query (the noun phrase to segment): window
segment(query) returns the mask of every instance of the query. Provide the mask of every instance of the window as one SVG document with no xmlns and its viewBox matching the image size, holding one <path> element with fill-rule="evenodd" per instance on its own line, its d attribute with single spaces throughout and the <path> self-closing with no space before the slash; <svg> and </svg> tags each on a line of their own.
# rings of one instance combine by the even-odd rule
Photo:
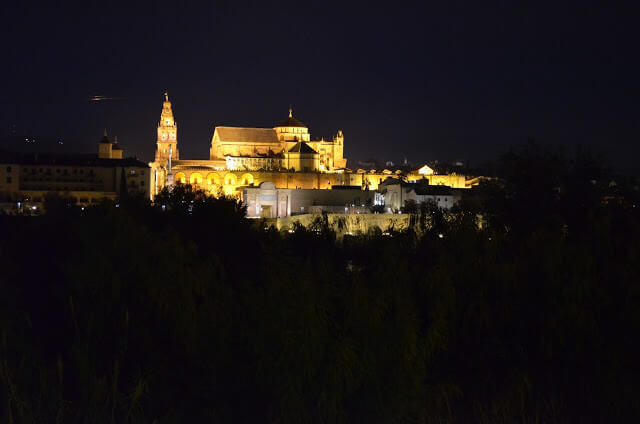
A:
<svg viewBox="0 0 640 424">
<path fill-rule="evenodd" d="M 11 166 L 7 166 L 6 170 L 9 174 L 12 170 Z"/>
<path fill-rule="evenodd" d="M 6 180 L 7 183 L 11 183 L 12 182 L 12 178 L 11 177 L 7 177 Z"/>
<path fill-rule="evenodd" d="M 140 186 L 143 187 L 144 187 L 144 181 L 140 181 Z"/>
<path fill-rule="evenodd" d="M 132 169 L 129 171 L 130 175 L 135 175 L 135 170 Z"/>
</svg>

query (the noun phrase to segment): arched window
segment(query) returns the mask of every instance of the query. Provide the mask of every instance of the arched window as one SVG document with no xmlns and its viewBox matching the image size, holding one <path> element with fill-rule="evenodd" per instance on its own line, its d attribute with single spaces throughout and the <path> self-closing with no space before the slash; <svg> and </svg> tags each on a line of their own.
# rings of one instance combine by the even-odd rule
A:
<svg viewBox="0 0 640 424">
<path fill-rule="evenodd" d="M 186 184 L 186 176 L 183 172 L 179 172 L 175 174 L 175 182 L 178 183 L 182 184 Z"/>
<path fill-rule="evenodd" d="M 219 185 L 220 183 L 220 178 L 218 174 L 213 172 L 207 175 L 207 185 L 210 186 Z"/>
<path fill-rule="evenodd" d="M 199 173 L 192 173 L 190 176 L 190 184 L 195 185 L 201 185 L 203 180 L 202 175 Z"/>
<path fill-rule="evenodd" d="M 254 177 L 249 173 L 245 173 L 247 174 L 243 174 L 241 178 L 241 185 L 252 185 L 254 181 Z"/>
<path fill-rule="evenodd" d="M 237 183 L 237 178 L 234 174 L 230 173 L 229 173 L 225 175 L 225 180 L 224 178 L 225 185 L 236 185 Z"/>
</svg>

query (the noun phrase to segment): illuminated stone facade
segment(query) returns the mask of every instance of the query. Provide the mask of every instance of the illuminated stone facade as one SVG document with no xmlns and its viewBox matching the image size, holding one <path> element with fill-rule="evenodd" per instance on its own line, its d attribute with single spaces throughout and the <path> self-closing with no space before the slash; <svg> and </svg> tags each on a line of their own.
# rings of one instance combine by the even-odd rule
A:
<svg viewBox="0 0 640 424">
<path fill-rule="evenodd" d="M 157 162 L 167 161 L 170 155 L 172 160 L 179 160 L 179 153 L 177 145 L 177 123 L 175 122 L 171 106 L 171 103 L 168 98 L 168 93 L 165 92 L 165 102 L 164 100 L 160 120 L 157 129 L 157 144 L 155 160 Z"/>
<path fill-rule="evenodd" d="M 297 189 L 277 188 L 272 182 L 264 182 L 257 186 L 247 186 L 242 189 L 242 197 L 247 207 L 247 218 L 280 218 L 298 214 L 326 212 L 353 213 L 369 212 L 369 208 L 373 203 L 375 192 L 362 190 L 357 186 L 339 186 L 330 190 L 324 189 Z"/>
<path fill-rule="evenodd" d="M 245 170 L 249 171 L 268 170 L 276 170 L 300 172 L 332 172 L 346 168 L 346 160 L 343 156 L 344 137 L 340 129 L 332 141 L 318 140 L 311 140 L 308 127 L 293 117 L 293 113 L 290 108 L 288 119 L 273 128 L 216 127 L 211 141 L 210 154 L 210 160 L 216 163 L 223 164 L 230 170 Z"/>
<path fill-rule="evenodd" d="M 434 185 L 445 185 L 455 188 L 469 188 L 477 182 L 456 174 L 436 175 L 428 166 L 412 172 L 385 170 L 358 170 L 354 172 L 347 168 L 347 160 L 344 156 L 344 135 L 339 129 L 332 140 L 312 139 L 307 126 L 295 118 L 291 109 L 286 120 L 272 128 L 255 128 L 216 126 L 211 140 L 208 160 L 187 160 L 178 158 L 177 128 L 168 96 L 166 92 L 158 128 L 155 161 L 149 164 L 152 169 L 152 191 L 155 195 L 172 182 L 195 185 L 212 193 L 242 197 L 243 187 L 260 185 L 265 182 L 273 183 L 276 189 L 330 189 L 335 186 L 358 186 L 365 190 L 375 190 L 387 177 L 407 181 L 427 180 Z"/>
</svg>

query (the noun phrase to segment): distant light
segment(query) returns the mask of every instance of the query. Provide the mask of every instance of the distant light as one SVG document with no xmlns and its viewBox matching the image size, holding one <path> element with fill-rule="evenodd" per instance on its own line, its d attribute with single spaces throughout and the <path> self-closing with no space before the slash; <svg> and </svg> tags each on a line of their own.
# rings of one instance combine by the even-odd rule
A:
<svg viewBox="0 0 640 424">
<path fill-rule="evenodd" d="M 32 206 L 32 210 L 36 210 L 38 208 L 36 206 Z"/>
<path fill-rule="evenodd" d="M 444 237 L 442 233 L 438 234 L 438 237 L 442 239 Z"/>
</svg>

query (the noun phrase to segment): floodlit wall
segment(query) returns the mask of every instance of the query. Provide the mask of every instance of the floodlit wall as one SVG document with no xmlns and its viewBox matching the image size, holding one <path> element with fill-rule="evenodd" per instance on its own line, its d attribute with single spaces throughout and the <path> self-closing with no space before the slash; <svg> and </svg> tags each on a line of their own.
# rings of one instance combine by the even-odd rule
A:
<svg viewBox="0 0 640 424">
<path fill-rule="evenodd" d="M 395 231 L 403 231 L 408 229 L 412 221 L 416 219 L 413 215 L 403 214 L 327 214 L 328 223 L 330 229 L 336 232 L 337 236 L 367 234 L 371 231 L 380 231 L 383 233 L 391 233 Z M 290 216 L 290 217 L 267 220 L 263 221 L 265 227 L 273 226 L 280 231 L 294 231 L 296 223 L 306 228 L 312 229 L 314 224 L 317 220 L 322 219 L 322 215 L 318 214 L 305 214 L 307 215 Z"/>
</svg>

